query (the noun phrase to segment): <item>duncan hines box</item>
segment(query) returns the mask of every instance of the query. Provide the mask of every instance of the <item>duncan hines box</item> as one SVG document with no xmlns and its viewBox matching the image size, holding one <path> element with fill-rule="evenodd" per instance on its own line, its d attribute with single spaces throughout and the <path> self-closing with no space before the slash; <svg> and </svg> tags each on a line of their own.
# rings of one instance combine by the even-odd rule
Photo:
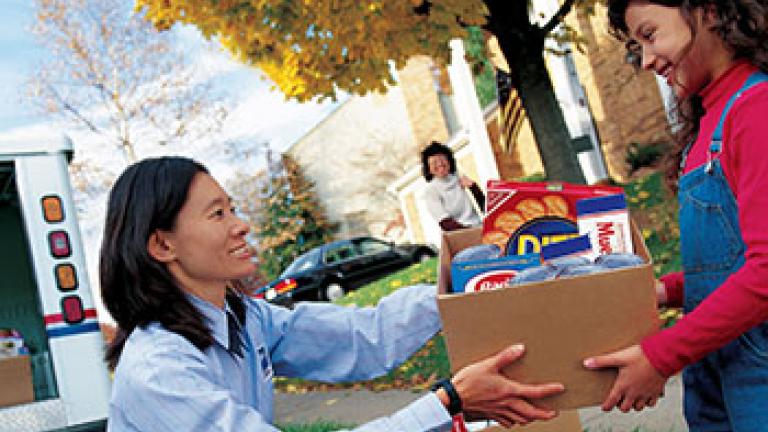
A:
<svg viewBox="0 0 768 432">
<path fill-rule="evenodd" d="M 487 193 L 486 214 L 483 224 L 482 242 L 488 244 L 497 244 L 506 255 L 520 255 L 540 252 L 541 246 L 578 236 L 576 202 L 585 198 L 591 198 L 609 195 L 624 194 L 620 187 L 600 186 L 588 186 L 563 183 L 527 183 L 490 180 L 487 184 Z"/>
<path fill-rule="evenodd" d="M 482 244 L 484 233 L 480 227 L 443 233 L 439 259 L 438 286 L 438 303 L 443 323 L 443 333 L 453 373 L 467 365 L 488 357 L 515 343 L 523 343 L 526 347 L 526 355 L 503 371 L 511 378 L 526 383 L 561 382 L 567 387 L 565 393 L 542 400 L 540 404 L 559 410 L 569 410 L 601 404 L 605 399 L 616 376 L 615 370 L 589 371 L 581 365 L 585 358 L 614 351 L 637 343 L 644 337 L 658 330 L 659 324 L 653 273 L 650 257 L 638 229 L 631 225 L 633 252 L 645 259 L 642 265 L 597 273 L 522 284 L 514 287 L 446 295 L 464 287 L 454 287 L 451 272 L 451 262 L 454 255 L 469 247 Z M 575 210 L 569 203 L 567 217 L 575 219 Z"/>
</svg>

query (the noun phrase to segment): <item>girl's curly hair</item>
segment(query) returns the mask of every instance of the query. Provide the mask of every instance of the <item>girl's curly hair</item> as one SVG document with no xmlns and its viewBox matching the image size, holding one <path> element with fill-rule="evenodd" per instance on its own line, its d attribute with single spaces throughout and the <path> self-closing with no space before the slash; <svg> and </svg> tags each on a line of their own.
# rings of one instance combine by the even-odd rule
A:
<svg viewBox="0 0 768 432">
<path fill-rule="evenodd" d="M 683 18 L 687 23 L 693 35 L 697 31 L 693 18 L 693 11 L 699 8 L 706 8 L 714 17 L 712 29 L 732 51 L 736 59 L 746 59 L 763 71 L 768 72 L 768 0 L 647 0 L 651 3 L 679 9 Z M 674 189 L 679 175 L 679 169 L 685 147 L 696 139 L 700 119 L 704 114 L 701 98 L 696 94 L 684 100 L 677 100 L 675 113 L 680 123 L 674 134 L 676 143 L 675 150 L 666 161 L 666 176 L 668 184 Z M 631 38 L 625 19 L 626 9 L 633 0 L 608 0 L 608 17 L 611 34 L 618 39 L 625 42 L 627 49 L 627 61 L 639 67 L 640 57 L 637 43 Z"/>
</svg>

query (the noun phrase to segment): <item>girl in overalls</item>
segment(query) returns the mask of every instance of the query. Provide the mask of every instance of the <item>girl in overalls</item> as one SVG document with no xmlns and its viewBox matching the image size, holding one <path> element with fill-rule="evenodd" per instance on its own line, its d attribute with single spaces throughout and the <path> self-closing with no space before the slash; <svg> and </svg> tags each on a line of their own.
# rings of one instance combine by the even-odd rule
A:
<svg viewBox="0 0 768 432">
<path fill-rule="evenodd" d="M 584 361 L 588 368 L 618 367 L 619 375 L 603 406 L 604 411 L 616 407 L 625 412 L 655 405 L 668 377 L 684 369 L 684 412 L 691 431 L 768 431 L 768 252 L 768 69 L 768 0 L 608 0 L 609 18 L 614 34 L 626 41 L 631 55 L 641 61 L 642 68 L 653 71 L 669 83 L 678 100 L 681 120 L 674 172 L 680 204 L 680 223 L 683 272 L 663 276 L 657 287 L 660 304 L 682 305 L 687 315 L 674 326 L 644 339 L 639 345 Z"/>
</svg>

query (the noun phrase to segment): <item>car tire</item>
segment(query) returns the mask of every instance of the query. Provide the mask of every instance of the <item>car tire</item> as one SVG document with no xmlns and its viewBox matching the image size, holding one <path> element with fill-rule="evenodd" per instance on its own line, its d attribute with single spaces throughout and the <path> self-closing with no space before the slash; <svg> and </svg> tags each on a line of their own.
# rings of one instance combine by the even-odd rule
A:
<svg viewBox="0 0 768 432">
<path fill-rule="evenodd" d="M 345 295 L 345 291 L 342 285 L 337 282 L 328 282 L 322 289 L 320 293 L 320 299 L 326 301 L 332 302 L 339 299 Z"/>
</svg>

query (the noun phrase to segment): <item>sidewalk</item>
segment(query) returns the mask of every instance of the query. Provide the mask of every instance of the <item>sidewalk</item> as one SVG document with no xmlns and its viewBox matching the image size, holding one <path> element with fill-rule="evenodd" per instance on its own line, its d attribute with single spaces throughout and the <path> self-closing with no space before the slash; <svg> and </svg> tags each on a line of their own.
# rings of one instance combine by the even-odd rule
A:
<svg viewBox="0 0 768 432">
<path fill-rule="evenodd" d="M 339 390 L 326 392 L 315 392 L 303 394 L 275 393 L 275 421 L 281 423 L 310 423 L 322 420 L 353 424 L 360 424 L 375 418 L 393 413 L 419 397 L 419 393 L 395 390 L 376 392 L 365 390 Z M 625 414 L 618 411 L 604 413 L 597 407 L 579 410 L 582 427 L 590 432 L 633 432 L 639 427 L 642 432 L 686 432 L 687 428 L 682 416 L 682 387 L 680 375 L 669 380 L 665 392 L 666 396 L 652 409 Z"/>
</svg>

